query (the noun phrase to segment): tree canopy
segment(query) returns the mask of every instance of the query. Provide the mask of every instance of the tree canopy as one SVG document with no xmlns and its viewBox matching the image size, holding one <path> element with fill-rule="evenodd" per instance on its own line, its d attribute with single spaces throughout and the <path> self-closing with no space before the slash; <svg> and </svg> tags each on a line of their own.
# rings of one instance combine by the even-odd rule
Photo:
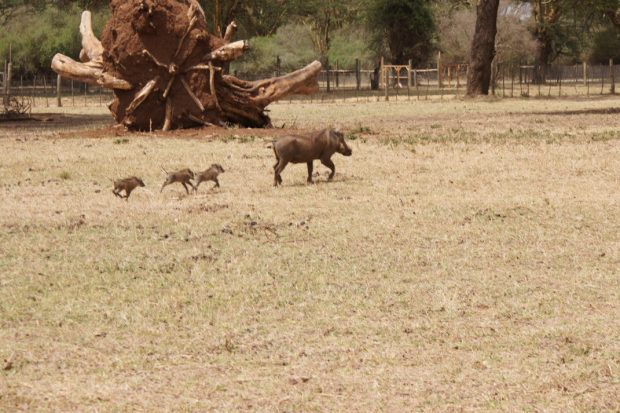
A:
<svg viewBox="0 0 620 413">
<path fill-rule="evenodd" d="M 389 55 L 391 61 L 396 64 L 406 64 L 410 58 L 417 63 L 426 62 L 432 50 L 436 27 L 429 1 L 425 0 L 376 0 L 370 4 L 367 16 L 369 27 L 373 32 L 375 37 L 375 44 L 379 51 L 385 50 Z"/>
<path fill-rule="evenodd" d="M 206 13 L 210 31 L 223 30 L 232 19 L 237 20 L 239 28 L 238 39 L 250 39 L 253 50 L 237 68 L 241 70 L 273 70 L 278 56 L 283 70 L 304 64 L 310 59 L 337 61 L 345 65 L 352 65 L 355 59 L 361 59 L 366 66 L 375 64 L 382 56 L 392 63 L 406 63 L 410 58 L 418 68 L 434 61 L 434 52 L 443 51 L 446 61 L 465 62 L 469 56 L 475 21 L 476 0 L 199 0 Z M 572 63 L 585 60 L 603 62 L 618 55 L 617 40 L 620 29 L 620 6 L 618 0 L 500 0 L 496 43 L 497 59 L 504 61 L 519 61 L 542 65 L 558 62 Z M 78 28 L 80 11 L 87 8 L 93 12 L 96 34 L 100 31 L 109 14 L 108 1 L 100 0 L 0 0 L 0 59 L 6 58 L 10 44 L 12 48 L 16 71 L 49 71 L 49 60 L 56 51 L 77 57 L 80 46 Z"/>
</svg>

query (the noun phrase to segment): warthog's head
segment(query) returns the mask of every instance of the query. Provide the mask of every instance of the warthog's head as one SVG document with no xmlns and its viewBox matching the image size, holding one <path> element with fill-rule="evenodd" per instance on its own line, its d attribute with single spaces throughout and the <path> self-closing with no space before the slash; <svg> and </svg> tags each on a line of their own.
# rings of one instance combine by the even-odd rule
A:
<svg viewBox="0 0 620 413">
<path fill-rule="evenodd" d="M 216 171 L 220 173 L 221 173 L 225 172 L 224 168 L 219 164 L 217 164 L 215 163 L 211 165 L 211 169 L 212 168 Z"/>
<path fill-rule="evenodd" d="M 143 181 L 141 180 L 143 179 L 137 178 L 138 185 L 141 187 L 145 187 L 145 185 Z"/>
<path fill-rule="evenodd" d="M 352 150 L 347 144 L 344 138 L 344 133 L 339 129 L 341 128 L 338 128 L 330 130 L 330 134 L 331 138 L 337 142 L 337 152 L 345 156 L 352 156 Z"/>
</svg>

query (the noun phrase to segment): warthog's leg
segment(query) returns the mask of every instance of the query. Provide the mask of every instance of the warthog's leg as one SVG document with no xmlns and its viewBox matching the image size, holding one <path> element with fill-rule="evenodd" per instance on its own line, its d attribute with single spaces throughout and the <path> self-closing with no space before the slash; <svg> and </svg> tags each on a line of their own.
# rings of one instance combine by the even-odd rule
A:
<svg viewBox="0 0 620 413">
<path fill-rule="evenodd" d="M 220 187 L 220 186 L 219 182 L 217 178 L 214 178 L 215 184 L 214 188 L 216 187 Z"/>
<path fill-rule="evenodd" d="M 169 183 L 170 182 L 166 181 L 162 184 L 161 190 L 160 188 L 160 193 L 163 191 L 164 187 L 168 185 Z"/>
<path fill-rule="evenodd" d="M 196 183 L 194 187 L 194 192 L 197 192 L 198 188 L 202 181 L 200 178 L 199 178 Z"/>
<path fill-rule="evenodd" d="M 128 199 L 132 191 L 133 190 L 126 190 L 125 200 L 128 201 Z"/>
<path fill-rule="evenodd" d="M 288 161 L 283 161 L 281 158 L 278 164 L 275 169 L 274 176 L 274 186 L 278 186 L 277 185 L 282 183 L 282 179 L 280 174 L 286 166 L 288 163 Z"/>
<path fill-rule="evenodd" d="M 307 162 L 308 175 L 307 180 L 308 183 L 313 183 L 312 175 L 313 169 L 313 163 L 314 162 L 311 161 Z"/>
<path fill-rule="evenodd" d="M 335 174 L 335 166 L 331 159 L 327 158 L 328 159 L 321 159 L 321 163 L 327 167 L 331 170 L 331 172 L 328 178 L 328 180 L 332 180 Z"/>
<path fill-rule="evenodd" d="M 186 191 L 186 192 L 189 196 L 189 191 L 185 182 L 181 182 Z"/>
</svg>

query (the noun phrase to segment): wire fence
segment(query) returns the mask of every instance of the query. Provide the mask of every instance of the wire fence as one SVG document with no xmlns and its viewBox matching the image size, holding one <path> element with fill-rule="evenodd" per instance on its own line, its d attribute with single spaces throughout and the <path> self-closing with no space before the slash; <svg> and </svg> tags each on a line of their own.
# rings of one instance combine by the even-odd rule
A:
<svg viewBox="0 0 620 413">
<path fill-rule="evenodd" d="M 413 68 L 409 66 L 392 67 L 388 66 L 369 69 L 353 68 L 321 71 L 318 77 L 319 92 L 308 96 L 290 96 L 280 102 L 287 103 L 313 103 L 347 101 L 416 100 L 440 99 L 466 95 L 468 66 L 464 64 L 446 64 L 431 68 Z M 616 79 L 620 78 L 620 65 L 594 65 L 584 64 L 568 66 L 549 66 L 542 72 L 538 67 L 526 65 L 502 66 L 494 67 L 490 94 L 501 97 L 562 97 L 597 96 L 615 94 Z M 9 87 L 6 73 L 0 72 L 0 90 L 5 98 L 10 95 L 28 100 L 32 108 L 59 107 L 90 107 L 105 106 L 114 98 L 111 90 L 49 74 L 34 74 L 13 76 Z M 260 75 L 244 73 L 233 73 L 241 78 L 250 80 L 286 74 L 279 71 Z"/>
<path fill-rule="evenodd" d="M 112 100 L 113 95 L 112 91 L 100 87 L 69 79 L 64 79 L 57 75 L 43 74 L 13 76 L 11 82 L 10 91 L 4 80 L 7 77 L 0 75 L 0 88 L 5 96 L 9 95 L 15 97 L 28 100 L 32 108 L 59 107 L 88 107 L 105 106 Z"/>
</svg>

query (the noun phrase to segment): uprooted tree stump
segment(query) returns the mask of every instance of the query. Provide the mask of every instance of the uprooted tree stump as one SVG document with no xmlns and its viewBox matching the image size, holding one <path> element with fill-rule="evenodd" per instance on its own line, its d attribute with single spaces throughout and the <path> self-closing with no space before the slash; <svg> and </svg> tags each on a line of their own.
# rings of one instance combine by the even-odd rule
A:
<svg viewBox="0 0 620 413">
<path fill-rule="evenodd" d="M 316 61 L 299 70 L 284 76 L 254 81 L 246 81 L 224 73 L 229 62 L 238 58 L 248 49 L 247 41 L 232 41 L 237 28 L 233 21 L 227 28 L 224 35 L 216 36 L 208 32 L 205 14 L 197 0 L 112 0 L 110 4 L 112 16 L 105 27 L 100 42 L 93 33 L 90 12 L 83 12 L 80 27 L 82 46 L 79 62 L 57 53 L 52 60 L 52 69 L 62 76 L 113 90 L 115 99 L 108 105 L 116 120 L 132 130 L 169 129 L 207 125 L 236 124 L 248 127 L 270 127 L 270 120 L 264 110 L 267 105 L 292 94 L 310 94 L 318 91 L 317 78 L 322 66 Z"/>
</svg>

